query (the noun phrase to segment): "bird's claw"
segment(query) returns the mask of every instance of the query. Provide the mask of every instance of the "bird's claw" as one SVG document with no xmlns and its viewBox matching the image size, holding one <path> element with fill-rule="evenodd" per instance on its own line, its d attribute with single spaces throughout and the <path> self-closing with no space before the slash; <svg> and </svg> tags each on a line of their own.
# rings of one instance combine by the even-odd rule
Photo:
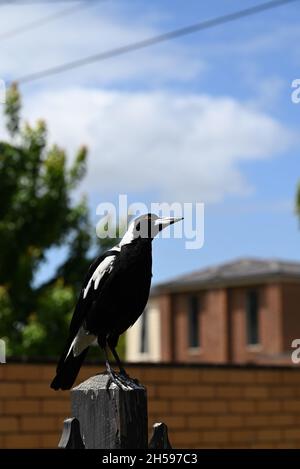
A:
<svg viewBox="0 0 300 469">
<path fill-rule="evenodd" d="M 110 370 L 108 374 L 109 374 L 109 378 L 106 385 L 106 389 L 109 390 L 110 386 L 112 383 L 116 385 L 119 388 L 123 390 L 138 389 L 140 386 L 138 380 L 129 377 L 129 376 L 126 372 L 122 372 L 118 373 L 113 370 Z"/>
<path fill-rule="evenodd" d="M 132 378 L 127 374 L 125 370 L 121 370 L 118 376 L 122 378 L 122 383 L 123 381 L 125 385 L 131 389 L 136 389 L 140 388 L 140 384 L 138 380 L 134 378 Z"/>
<path fill-rule="evenodd" d="M 124 383 L 123 385 L 122 381 L 119 377 L 119 376 L 114 370 L 110 370 L 108 373 L 109 377 L 107 381 L 106 388 L 108 391 L 112 383 L 116 385 L 119 388 L 125 390 Z"/>
</svg>

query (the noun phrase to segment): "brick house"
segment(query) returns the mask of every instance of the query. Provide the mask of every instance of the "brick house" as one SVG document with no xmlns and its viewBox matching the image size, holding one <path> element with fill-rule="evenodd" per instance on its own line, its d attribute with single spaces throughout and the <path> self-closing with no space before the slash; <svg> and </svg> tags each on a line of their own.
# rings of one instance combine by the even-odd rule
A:
<svg viewBox="0 0 300 469">
<path fill-rule="evenodd" d="M 157 285 L 153 289 L 145 312 L 136 324 L 127 334 L 127 361 L 133 361 L 219 363 L 241 363 L 292 364 L 291 357 L 292 350 L 291 345 L 293 339 L 300 338 L 300 263 L 275 260 L 267 260 L 246 258 L 237 260 L 181 276 L 171 281 Z"/>
</svg>

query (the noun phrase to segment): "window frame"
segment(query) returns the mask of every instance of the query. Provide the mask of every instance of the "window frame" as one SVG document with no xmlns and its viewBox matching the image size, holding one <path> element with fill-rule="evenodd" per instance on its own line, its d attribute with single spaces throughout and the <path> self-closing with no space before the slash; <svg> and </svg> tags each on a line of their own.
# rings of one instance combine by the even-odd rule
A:
<svg viewBox="0 0 300 469">
<path fill-rule="evenodd" d="M 143 312 L 141 316 L 140 336 L 139 353 L 140 354 L 142 355 L 149 354 L 149 324 L 147 311 L 147 307 L 146 307 Z"/>
<path fill-rule="evenodd" d="M 260 297 L 258 289 L 250 289 L 246 292 L 245 301 L 245 311 L 246 333 L 246 343 L 247 347 L 253 348 L 261 346 L 260 329 Z"/>
<path fill-rule="evenodd" d="M 187 304 L 187 337 L 188 347 L 189 351 L 197 351 L 201 348 L 201 344 L 200 313 L 201 308 L 199 295 L 195 294 L 188 295 Z"/>
</svg>

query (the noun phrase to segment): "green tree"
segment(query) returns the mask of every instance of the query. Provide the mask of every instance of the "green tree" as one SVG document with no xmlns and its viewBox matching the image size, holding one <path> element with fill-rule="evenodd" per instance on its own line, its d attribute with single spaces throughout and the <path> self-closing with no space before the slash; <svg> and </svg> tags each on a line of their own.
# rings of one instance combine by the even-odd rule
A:
<svg viewBox="0 0 300 469">
<path fill-rule="evenodd" d="M 47 142 L 47 128 L 44 121 L 38 121 L 35 126 L 20 123 L 21 98 L 17 86 L 13 85 L 7 94 L 7 101 L 5 109 L 6 125 L 11 137 L 11 142 L 0 142 L 0 333 L 0 337 L 6 337 L 8 354 L 19 355 L 58 355 L 61 351 L 67 332 L 69 322 L 83 278 L 90 263 L 90 257 L 93 246 L 86 198 L 82 198 L 77 204 L 73 203 L 72 194 L 84 176 L 86 171 L 87 151 L 86 147 L 80 147 L 71 166 L 67 166 L 65 151 L 56 145 L 49 146 Z M 54 277 L 44 285 L 36 287 L 34 281 L 39 268 L 46 261 L 49 248 L 68 246 L 68 253 L 65 261 L 59 267 Z"/>
<path fill-rule="evenodd" d="M 296 214 L 300 221 L 300 183 L 299 181 L 296 190 L 295 206 Z"/>
</svg>

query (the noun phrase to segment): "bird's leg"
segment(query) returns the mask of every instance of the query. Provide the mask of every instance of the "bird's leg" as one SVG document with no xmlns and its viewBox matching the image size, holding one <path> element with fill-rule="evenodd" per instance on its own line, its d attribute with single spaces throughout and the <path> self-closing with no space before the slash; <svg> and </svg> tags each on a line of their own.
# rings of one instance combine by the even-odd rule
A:
<svg viewBox="0 0 300 469">
<path fill-rule="evenodd" d="M 118 387 L 124 389 L 124 384 L 118 375 L 112 368 L 109 361 L 108 350 L 106 345 L 104 348 L 104 349 L 106 360 L 105 362 L 108 375 L 109 375 L 109 378 L 107 382 L 106 389 L 108 390 L 110 386 L 111 383 L 113 383 Z"/>
<path fill-rule="evenodd" d="M 114 347 L 110 347 L 110 348 L 118 366 L 121 374 L 126 377 L 129 377 L 123 365 L 115 348 Z"/>
<path fill-rule="evenodd" d="M 106 344 L 104 347 L 105 357 L 106 358 L 105 363 L 107 372 L 109 376 L 109 379 L 107 385 L 107 389 L 112 381 L 113 382 L 116 384 L 117 384 L 116 380 L 116 376 L 115 372 L 112 368 L 110 364 L 109 359 L 108 352 Z"/>
<path fill-rule="evenodd" d="M 118 343 L 119 335 L 116 335 L 112 334 L 107 337 L 107 343 L 115 359 L 120 371 L 120 374 L 126 377 L 128 377 L 128 375 L 126 372 L 124 367 L 116 350 L 116 347 Z"/>
<path fill-rule="evenodd" d="M 115 348 L 111 345 L 109 345 L 113 355 L 115 359 L 120 371 L 119 378 L 121 382 L 128 386 L 132 388 L 136 388 L 139 384 L 138 380 L 131 378 L 127 373 L 121 361 Z"/>
</svg>

